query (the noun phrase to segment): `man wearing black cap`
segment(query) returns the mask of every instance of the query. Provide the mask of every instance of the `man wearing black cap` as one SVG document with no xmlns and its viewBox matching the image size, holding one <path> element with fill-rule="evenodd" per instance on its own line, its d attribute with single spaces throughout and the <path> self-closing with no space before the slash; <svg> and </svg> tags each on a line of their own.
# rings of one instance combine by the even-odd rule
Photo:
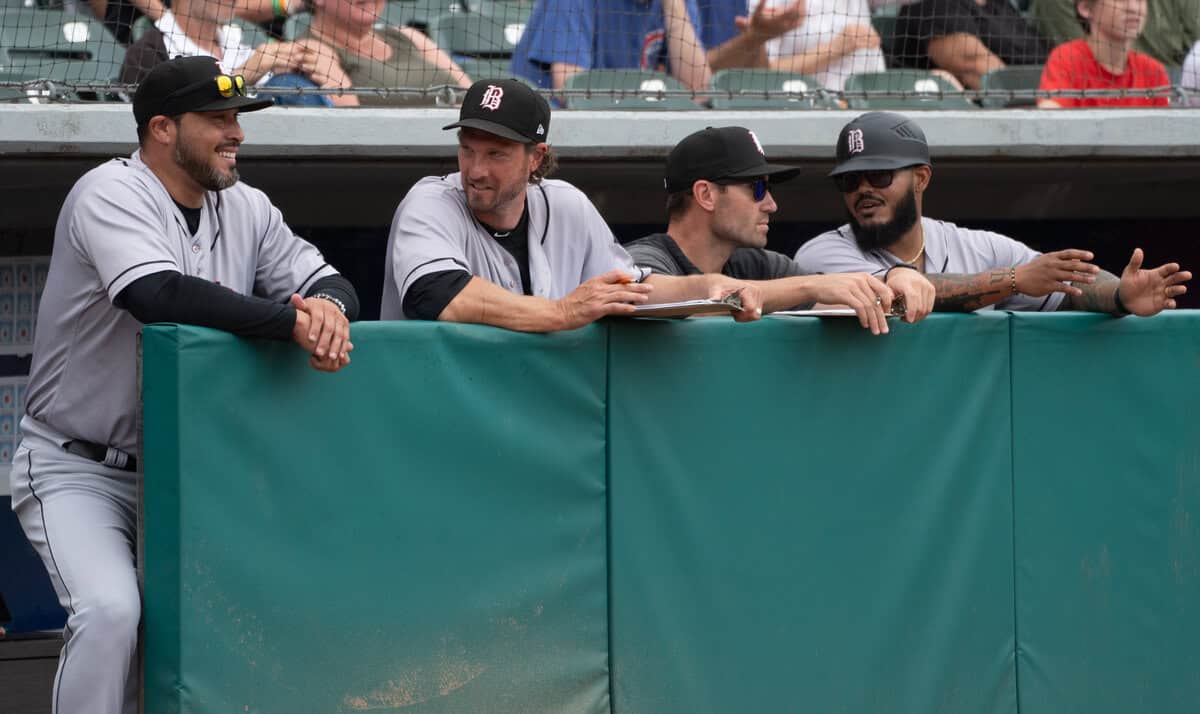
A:
<svg viewBox="0 0 1200 714">
<path fill-rule="evenodd" d="M 802 270 L 830 272 L 867 271 L 880 276 L 911 305 L 915 303 L 941 311 L 971 311 L 986 308 L 1014 310 L 1076 310 L 1148 316 L 1175 307 L 1175 298 L 1185 293 L 1190 274 L 1174 262 L 1150 270 L 1142 269 L 1143 251 L 1136 248 L 1120 279 L 1090 263 L 1092 252 L 1072 249 L 1042 254 L 1011 238 L 990 232 L 966 229 L 922 216 L 922 199 L 933 174 L 924 132 L 910 118 L 890 112 L 871 112 L 858 117 L 842 128 L 837 145 L 838 164 L 830 174 L 843 197 L 850 223 L 803 244 L 794 258 Z"/>
<path fill-rule="evenodd" d="M 879 280 L 864 273 L 829 275 L 806 275 L 787 256 L 765 249 L 770 217 L 777 209 L 769 185 L 791 179 L 800 169 L 768 163 L 760 143 L 753 131 L 740 127 L 708 128 L 685 137 L 668 155 L 664 184 L 668 194 L 667 209 L 669 224 L 666 233 L 650 235 L 627 246 L 638 265 L 671 275 L 695 275 L 715 272 L 740 280 L 758 281 L 765 313 L 815 302 L 848 305 L 855 310 L 863 326 L 876 334 L 887 333 L 886 312 L 891 309 L 892 291 Z"/>
<path fill-rule="evenodd" d="M 209 326 L 244 335 L 296 341 L 310 356 L 313 367 L 333 372 L 349 361 L 348 322 L 357 309 L 354 290 L 312 246 L 293 235 L 264 194 L 237 182 L 236 157 L 242 138 L 237 113 L 265 108 L 271 102 L 245 97 L 242 77 L 223 75 L 212 57 L 194 57 L 161 63 L 146 78 L 133 97 L 140 150 L 127 159 L 112 160 L 85 174 L 70 191 L 57 222 L 51 265 L 39 312 L 25 415 L 10 477 L 13 507 L 31 544 L 42 558 L 68 617 L 53 698 L 53 712 L 112 714 L 137 710 L 135 654 L 140 605 L 134 559 L 138 489 L 141 475 L 136 456 L 137 335 L 143 323 L 167 321 Z"/>
<path fill-rule="evenodd" d="M 740 291 L 743 306 L 734 319 L 753 320 L 761 315 L 757 288 L 721 275 L 678 277 L 655 275 L 635 265 L 586 196 L 567 182 L 545 178 L 556 162 L 547 141 L 551 110 L 543 97 L 517 80 L 477 81 L 466 94 L 458 121 L 444 128 L 459 130 L 458 174 L 421 179 L 405 196 L 394 217 L 389 238 L 381 319 L 417 319 L 480 323 L 524 331 L 541 332 L 578 328 L 606 315 L 632 314 L 634 304 L 656 302 L 717 297 Z"/>
</svg>

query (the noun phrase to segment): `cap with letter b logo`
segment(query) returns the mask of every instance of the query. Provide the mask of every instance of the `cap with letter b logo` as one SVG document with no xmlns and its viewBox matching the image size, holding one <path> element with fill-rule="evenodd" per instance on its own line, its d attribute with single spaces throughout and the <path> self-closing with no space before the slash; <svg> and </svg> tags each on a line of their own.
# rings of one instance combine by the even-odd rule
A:
<svg viewBox="0 0 1200 714">
<path fill-rule="evenodd" d="M 470 128 L 490 133 L 512 141 L 523 143 L 540 143 L 546 141 L 550 122 L 550 108 L 547 100 L 527 85 L 515 79 L 492 79 L 476 81 L 467 92 L 460 110 L 460 120 L 443 128 Z"/>
<path fill-rule="evenodd" d="M 890 112 L 870 112 L 857 117 L 843 127 L 838 138 L 836 152 L 838 162 L 830 176 L 856 171 L 864 171 L 898 169 L 931 163 L 927 141 L 921 128 L 911 119 L 901 114 Z"/>
</svg>

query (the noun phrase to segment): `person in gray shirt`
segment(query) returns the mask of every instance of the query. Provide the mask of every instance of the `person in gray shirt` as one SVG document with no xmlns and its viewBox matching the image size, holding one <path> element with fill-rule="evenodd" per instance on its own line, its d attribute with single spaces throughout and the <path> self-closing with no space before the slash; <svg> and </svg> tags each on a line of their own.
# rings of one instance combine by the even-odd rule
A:
<svg viewBox="0 0 1200 714">
<path fill-rule="evenodd" d="M 940 311 L 971 311 L 988 308 L 1012 310 L 1072 310 L 1148 316 L 1173 308 L 1192 276 L 1175 262 L 1143 270 L 1143 249 L 1135 249 L 1120 278 L 1092 264 L 1093 254 L 1088 250 L 1070 249 L 1043 254 L 1013 239 L 992 232 L 968 229 L 922 216 L 922 200 L 933 176 L 925 134 L 913 120 L 892 112 L 871 112 L 855 118 L 842 129 L 837 142 L 837 165 L 830 175 L 842 194 L 850 222 L 802 244 L 793 260 L 802 270 L 830 272 L 867 271 L 879 276 L 911 303 L 932 287 L 935 294 L 933 309 Z"/>
<path fill-rule="evenodd" d="M 388 243 L 380 318 L 387 320 L 417 319 L 488 324 L 514 330 L 540 332 L 578 328 L 606 315 L 631 314 L 635 304 L 720 297 L 739 292 L 743 308 L 733 314 L 740 322 L 761 317 L 758 287 L 720 275 L 674 277 L 639 268 L 614 238 L 603 218 L 583 193 L 569 183 L 546 178 L 556 163 L 547 141 L 551 115 L 546 99 L 516 79 L 476 81 L 464 98 L 459 121 L 444 128 L 459 130 L 458 173 L 421 179 L 402 200 L 394 216 Z"/>
<path fill-rule="evenodd" d="M 141 148 L 129 158 L 112 160 L 86 173 L 68 193 L 56 225 L 50 268 L 39 310 L 26 410 L 10 476 L 13 509 L 30 543 L 42 559 L 68 618 L 53 697 L 53 712 L 128 713 L 137 709 L 137 669 L 134 665 L 140 609 L 135 557 L 138 490 L 142 478 L 137 457 L 137 337 L 143 323 L 170 322 L 203 325 L 242 335 L 297 342 L 315 369 L 334 372 L 350 361 L 349 322 L 358 310 L 355 290 L 311 245 L 295 236 L 264 194 L 239 182 L 236 162 L 243 136 L 237 114 L 267 107 L 272 101 L 246 97 L 243 77 L 223 74 L 212 57 L 196 56 L 171 60 L 155 67 L 140 84 L 132 103 Z"/>
<path fill-rule="evenodd" d="M 770 217 L 778 209 L 769 186 L 793 178 L 800 169 L 768 163 L 760 143 L 752 131 L 737 126 L 703 129 L 682 139 L 668 155 L 664 182 L 667 192 L 668 232 L 647 236 L 626 246 L 637 264 L 658 273 L 682 276 L 716 272 L 739 280 L 753 281 L 760 288 L 765 312 L 819 303 L 848 305 L 854 309 L 863 327 L 877 334 L 888 332 L 886 316 L 891 307 L 892 290 L 868 273 L 808 275 L 783 254 L 765 249 Z"/>
</svg>

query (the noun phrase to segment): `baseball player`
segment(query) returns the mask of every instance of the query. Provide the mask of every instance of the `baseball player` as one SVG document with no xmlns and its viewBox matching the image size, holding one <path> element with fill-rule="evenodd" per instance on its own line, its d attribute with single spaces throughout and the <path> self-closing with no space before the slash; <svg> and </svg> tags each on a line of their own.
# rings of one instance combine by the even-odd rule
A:
<svg viewBox="0 0 1200 714">
<path fill-rule="evenodd" d="M 667 208 L 669 224 L 666 233 L 650 235 L 626 246 L 637 264 L 668 275 L 690 275 L 720 273 L 739 280 L 758 281 L 765 313 L 815 302 L 850 305 L 864 327 L 876 334 L 887 333 L 886 311 L 891 309 L 892 291 L 878 279 L 865 273 L 805 275 L 789 257 L 765 249 L 770 217 L 777 209 L 769 186 L 793 178 L 800 169 L 768 163 L 758 138 L 749 130 L 741 127 L 708 128 L 689 135 L 677 144 L 668 155 L 664 182 L 668 195 Z"/>
<path fill-rule="evenodd" d="M 830 175 L 843 196 L 850 223 L 801 245 L 794 260 L 801 269 L 812 272 L 868 271 L 881 277 L 911 305 L 936 293 L 932 308 L 941 311 L 970 311 L 986 308 L 1014 310 L 1074 310 L 1148 316 L 1176 306 L 1175 299 L 1186 292 L 1192 274 L 1173 262 L 1153 269 L 1143 269 L 1143 250 L 1135 249 L 1120 278 L 1093 265 L 1091 251 L 1071 249 L 1042 254 L 1015 240 L 995 233 L 968 229 L 922 216 L 922 199 L 933 174 L 924 132 L 910 118 L 887 111 L 861 114 L 842 129 L 837 142 L 837 165 Z"/>
<path fill-rule="evenodd" d="M 110 161 L 86 173 L 68 194 L 57 223 L 49 274 L 39 313 L 22 439 L 11 472 L 12 505 L 28 538 L 44 562 L 68 618 L 53 696 L 54 714 L 112 714 L 135 712 L 137 700 L 134 662 L 140 606 L 134 559 L 139 466 L 136 457 L 136 339 L 142 323 L 168 321 L 209 326 L 242 335 L 296 341 L 316 368 L 333 372 L 349 362 L 348 323 L 357 313 L 357 294 L 313 246 L 294 236 L 266 195 L 237 181 L 236 158 L 243 136 L 237 114 L 264 108 L 272 102 L 245 97 L 243 78 L 223 74 L 211 56 L 173 59 L 156 67 L 139 86 L 132 104 L 141 148 L 129 158 Z"/>
<path fill-rule="evenodd" d="M 547 141 L 551 110 L 543 97 L 517 80 L 485 80 L 475 83 L 466 94 L 458 122 L 444 128 L 459 129 L 458 174 L 420 179 L 403 199 L 393 218 L 388 245 L 380 318 L 440 320 L 488 324 L 523 331 L 542 332 L 578 328 L 606 315 L 633 313 L 633 304 L 647 302 L 653 290 L 654 302 L 725 296 L 740 291 L 743 308 L 733 316 L 741 322 L 761 317 L 758 288 L 717 274 L 679 277 L 652 274 L 635 266 L 586 195 L 568 183 L 544 178 L 556 163 Z"/>
</svg>

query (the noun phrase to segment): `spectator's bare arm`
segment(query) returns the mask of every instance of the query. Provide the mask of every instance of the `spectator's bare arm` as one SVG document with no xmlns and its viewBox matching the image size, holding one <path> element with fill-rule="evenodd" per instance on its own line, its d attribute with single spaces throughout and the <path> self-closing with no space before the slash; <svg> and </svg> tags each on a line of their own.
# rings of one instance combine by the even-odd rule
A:
<svg viewBox="0 0 1200 714">
<path fill-rule="evenodd" d="M 553 89 L 562 89 L 570 77 L 583 71 L 583 67 L 568 63 L 556 62 L 551 64 L 551 77 Z"/>
<path fill-rule="evenodd" d="M 880 37 L 870 25 L 852 24 L 844 28 L 827 42 L 821 44 L 809 51 L 803 53 L 778 57 L 772 64 L 772 69 L 802 74 L 814 74 L 823 70 L 836 60 L 860 49 L 879 48 L 881 44 Z"/>
<path fill-rule="evenodd" d="M 766 7 L 767 0 L 759 0 L 753 12 L 748 16 L 738 16 L 735 21 L 740 31 L 738 35 L 717 47 L 708 50 L 707 57 L 711 71 L 738 67 L 767 68 L 769 63 L 766 48 L 766 42 L 800 26 L 805 16 L 805 0 L 795 0 L 785 7 L 770 9 Z"/>
<path fill-rule="evenodd" d="M 990 51 L 977 36 L 965 33 L 953 33 L 948 35 L 931 38 L 928 42 L 928 55 L 933 64 L 952 73 L 968 88 L 977 89 L 981 86 L 982 76 L 995 69 L 1003 68 L 1005 64 L 1000 58 Z"/>
<path fill-rule="evenodd" d="M 711 72 L 704 49 L 688 16 L 685 0 L 663 0 L 664 23 L 668 53 L 668 60 L 672 75 L 690 89 L 695 90 L 707 89 L 711 79 Z"/>
<path fill-rule="evenodd" d="M 443 50 L 430 38 L 415 28 L 403 27 L 398 31 L 409 39 L 427 63 L 447 72 L 461 88 L 467 88 L 471 86 L 472 80 L 466 74 L 451 58 L 447 53 Z"/>
</svg>

